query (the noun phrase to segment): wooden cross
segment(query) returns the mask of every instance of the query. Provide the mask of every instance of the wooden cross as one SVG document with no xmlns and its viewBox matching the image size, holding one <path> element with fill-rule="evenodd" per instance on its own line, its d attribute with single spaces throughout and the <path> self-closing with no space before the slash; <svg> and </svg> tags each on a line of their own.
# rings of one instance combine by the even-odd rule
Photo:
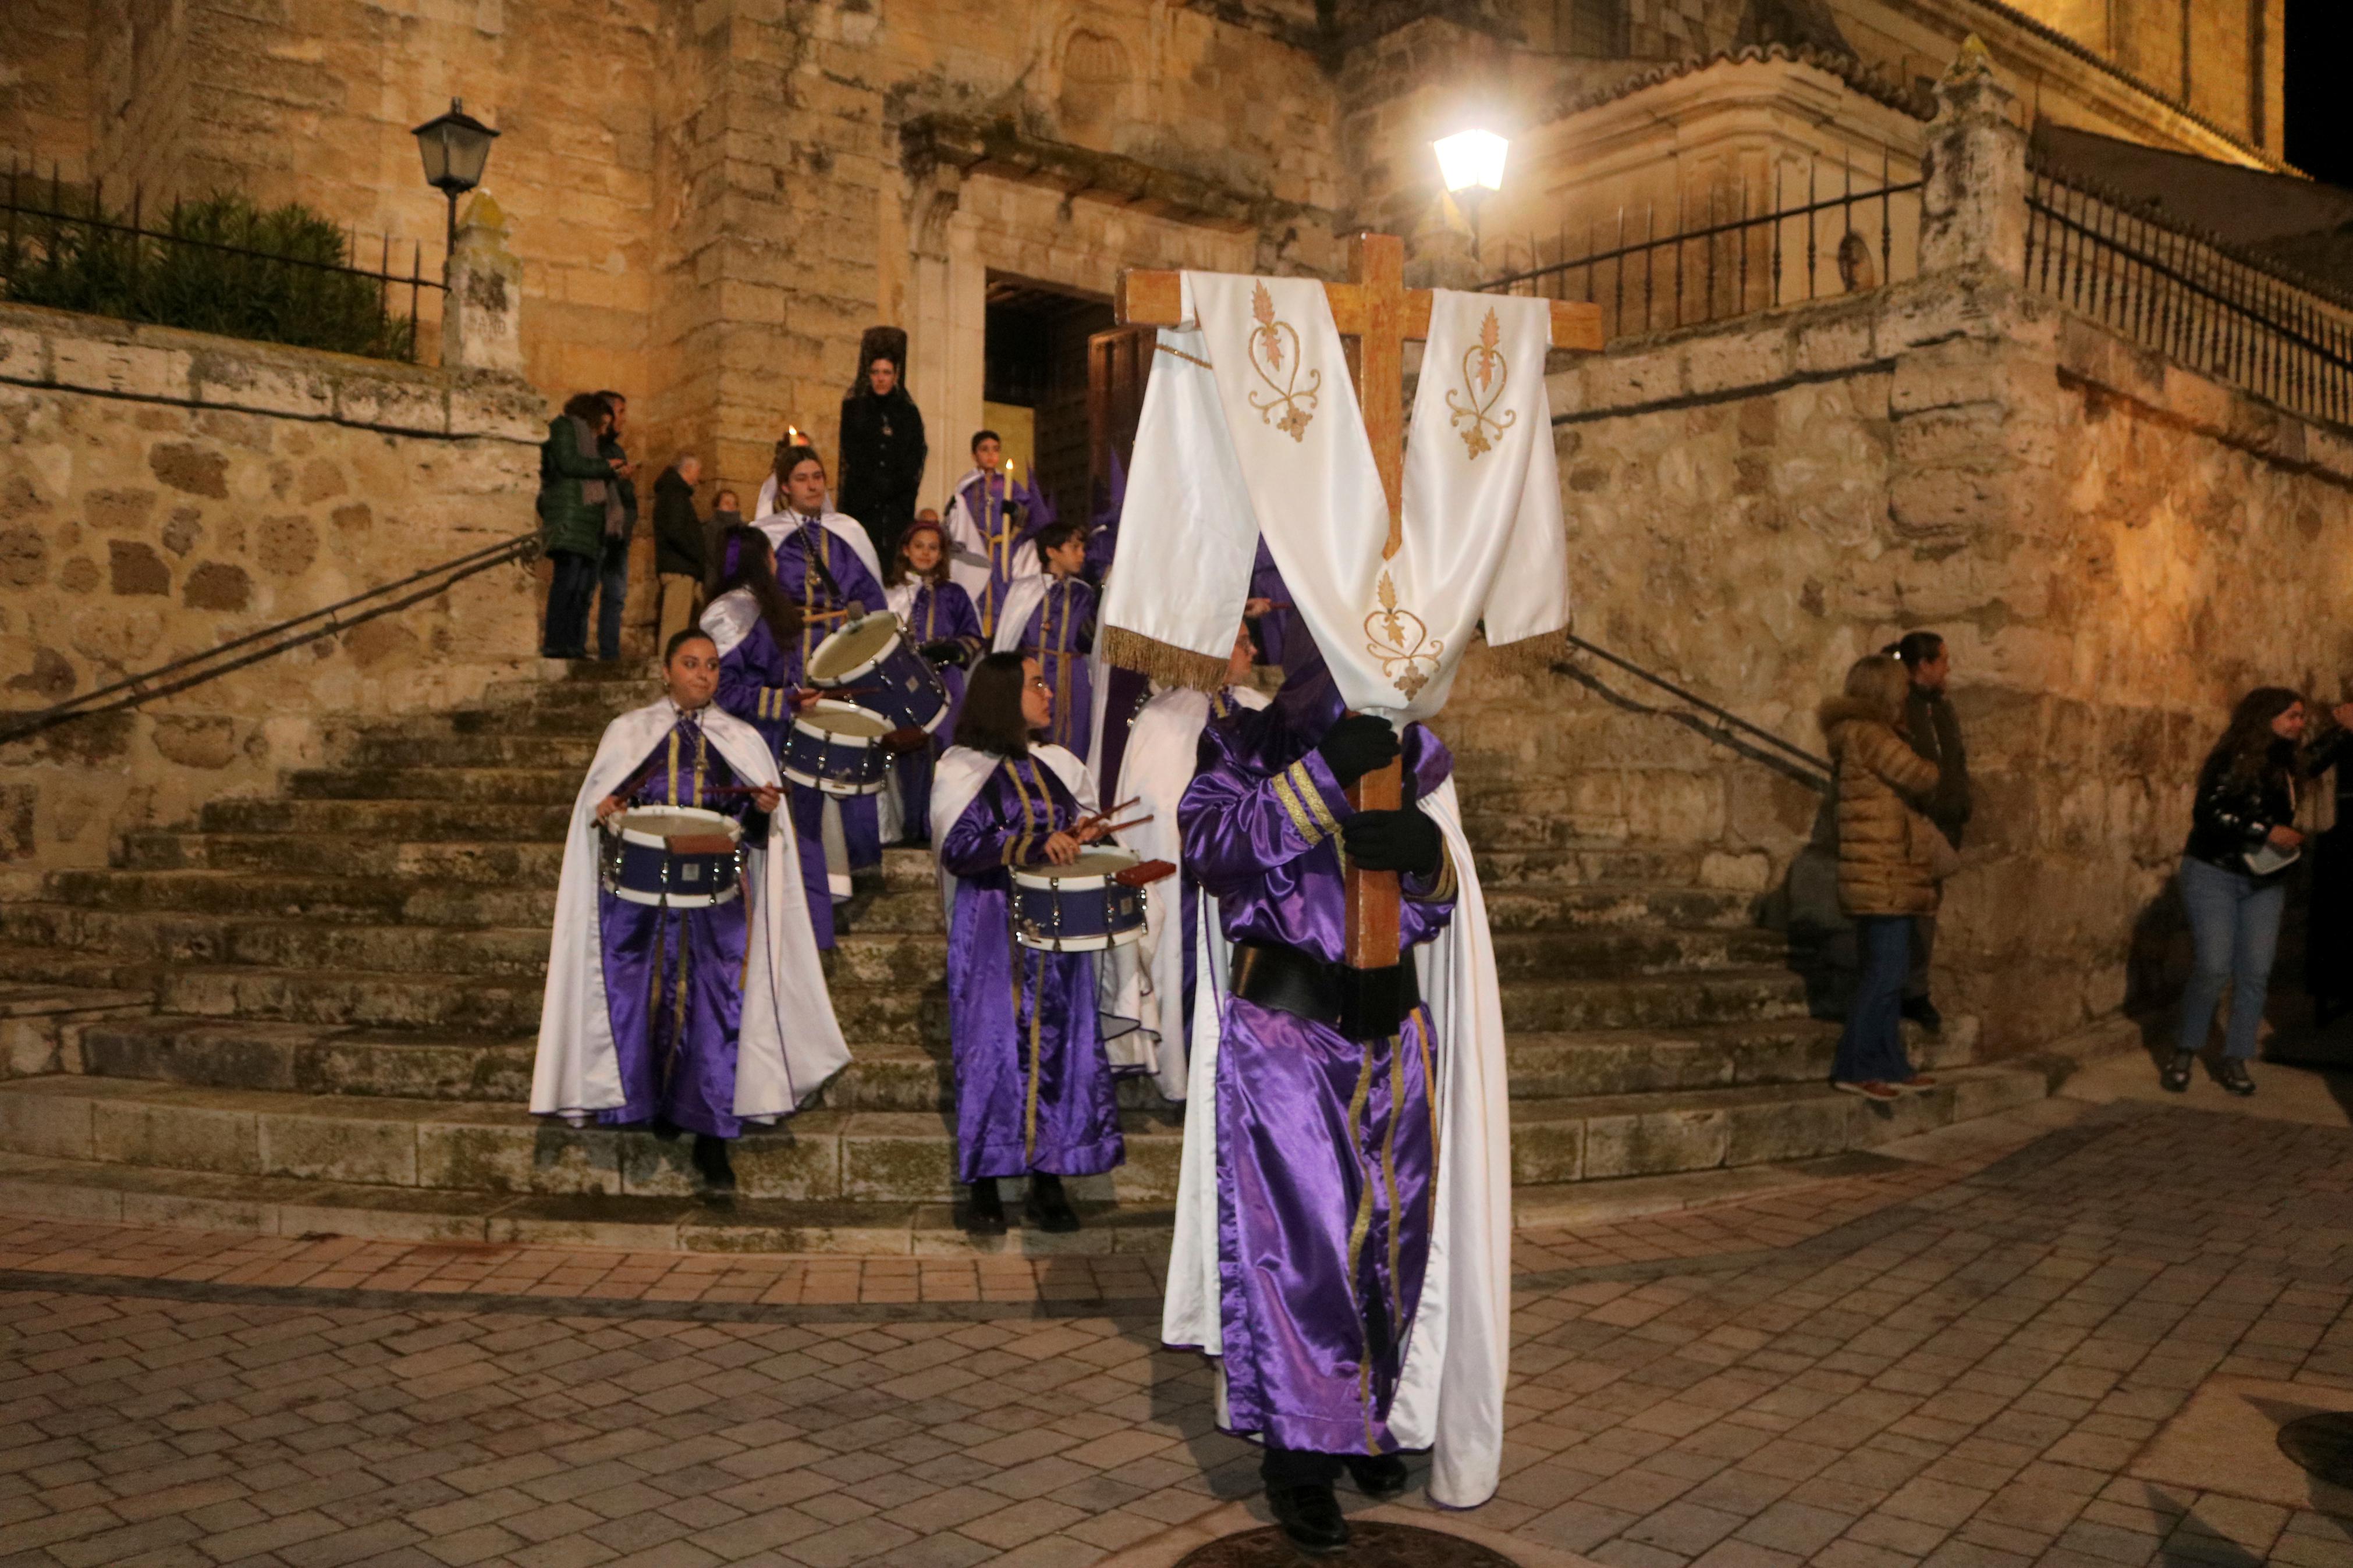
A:
<svg viewBox="0 0 2353 1568">
<path fill-rule="evenodd" d="M 1403 344 L 1428 338 L 1432 307 L 1431 290 L 1403 288 L 1404 241 L 1398 236 L 1366 232 L 1350 237 L 1348 281 L 1324 284 L 1330 308 L 1346 348 L 1348 365 L 1388 505 L 1390 553 L 1401 537 L 1404 423 Z M 1399 888 L 1397 874 L 1365 870 L 1351 865 L 1347 872 L 1346 963 L 1362 971 L 1396 966 L 1399 952 Z M 1126 269 L 1119 278 L 1114 307 L 1121 326 L 1175 327 L 1182 321 L 1182 273 L 1173 270 Z M 1604 343 L 1598 305 L 1554 300 L 1550 339 L 1554 348 L 1599 351 Z M 1400 766 L 1393 763 L 1359 780 L 1348 796 L 1359 810 L 1398 809 L 1402 803 Z"/>
</svg>

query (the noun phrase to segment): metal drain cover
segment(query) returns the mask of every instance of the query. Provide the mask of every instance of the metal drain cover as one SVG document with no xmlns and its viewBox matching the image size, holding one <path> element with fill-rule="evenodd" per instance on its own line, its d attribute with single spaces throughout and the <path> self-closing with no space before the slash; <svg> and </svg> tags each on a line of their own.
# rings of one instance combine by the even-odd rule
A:
<svg viewBox="0 0 2353 1568">
<path fill-rule="evenodd" d="M 1511 1560 L 1484 1546 L 1456 1536 L 1409 1525 L 1359 1520 L 1351 1521 L 1351 1542 L 1345 1550 L 1327 1556 L 1307 1557 L 1289 1542 L 1279 1527 L 1262 1527 L 1231 1535 L 1196 1549 L 1179 1561 L 1176 1568 L 1300 1568 L 1308 1562 L 1335 1568 L 1517 1568 Z"/>
<path fill-rule="evenodd" d="M 2353 1488 L 2353 1413 L 2314 1414 L 2285 1424 L 2280 1430 L 2276 1441 L 2281 1451 L 2313 1476 L 2334 1486 Z"/>
</svg>

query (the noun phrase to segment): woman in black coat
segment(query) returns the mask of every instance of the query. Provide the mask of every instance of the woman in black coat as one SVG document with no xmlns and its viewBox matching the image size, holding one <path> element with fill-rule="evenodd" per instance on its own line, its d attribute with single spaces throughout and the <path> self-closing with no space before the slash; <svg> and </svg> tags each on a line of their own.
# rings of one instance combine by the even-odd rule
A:
<svg viewBox="0 0 2353 1568">
<path fill-rule="evenodd" d="M 899 537 L 913 521 L 928 452 L 922 416 L 902 384 L 907 337 L 902 329 L 874 326 L 862 336 L 859 377 L 843 401 L 840 420 L 840 471 L 838 505 L 866 530 L 881 560 L 893 561 Z"/>
</svg>

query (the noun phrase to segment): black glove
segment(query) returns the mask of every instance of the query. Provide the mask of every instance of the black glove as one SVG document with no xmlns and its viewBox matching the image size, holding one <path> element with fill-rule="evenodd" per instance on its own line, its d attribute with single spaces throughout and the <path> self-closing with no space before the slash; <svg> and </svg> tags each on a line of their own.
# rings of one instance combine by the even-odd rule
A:
<svg viewBox="0 0 2353 1568">
<path fill-rule="evenodd" d="M 1343 789 L 1352 786 L 1363 774 L 1384 767 L 1400 756 L 1400 746 L 1396 733 L 1388 721 L 1368 714 L 1342 717 L 1331 727 L 1316 750 Z"/>
<path fill-rule="evenodd" d="M 969 650 L 961 639 L 944 639 L 923 645 L 919 648 L 920 655 L 932 665 L 962 668 L 968 663 Z"/>
<path fill-rule="evenodd" d="M 1343 845 L 1349 858 L 1366 869 L 1398 872 L 1427 877 L 1437 873 L 1443 862 L 1443 840 L 1437 824 L 1419 809 L 1359 811 L 1343 824 Z"/>
</svg>

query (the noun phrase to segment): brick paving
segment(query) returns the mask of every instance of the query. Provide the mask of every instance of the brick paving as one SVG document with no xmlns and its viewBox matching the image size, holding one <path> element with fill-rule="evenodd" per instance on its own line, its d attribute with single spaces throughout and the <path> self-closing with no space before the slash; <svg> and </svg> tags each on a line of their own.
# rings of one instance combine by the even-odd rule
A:
<svg viewBox="0 0 2353 1568">
<path fill-rule="evenodd" d="M 1089 1564 L 1135 1552 L 1254 1489 L 1251 1451 L 1214 1431 L 1203 1365 L 1156 1348 L 1154 1267 L 1128 1258 L 785 1258 L 264 1238 L 26 1221 L 0 1223 L 0 1565 L 713 1563 Z M 1948 1163 L 1891 1162 L 1740 1203 L 1520 1237 L 1507 1472 L 1499 1497 L 1470 1518 L 1529 1545 L 1631 1568 L 1724 1568 L 2176 1564 L 2353 1566 L 2353 1491 L 2269 1501 L 2225 1457 L 2198 1488 L 2142 1479 L 2149 1444 L 2211 1379 L 2256 1378 L 2353 1406 L 2353 1130 L 2120 1104 Z"/>
</svg>

